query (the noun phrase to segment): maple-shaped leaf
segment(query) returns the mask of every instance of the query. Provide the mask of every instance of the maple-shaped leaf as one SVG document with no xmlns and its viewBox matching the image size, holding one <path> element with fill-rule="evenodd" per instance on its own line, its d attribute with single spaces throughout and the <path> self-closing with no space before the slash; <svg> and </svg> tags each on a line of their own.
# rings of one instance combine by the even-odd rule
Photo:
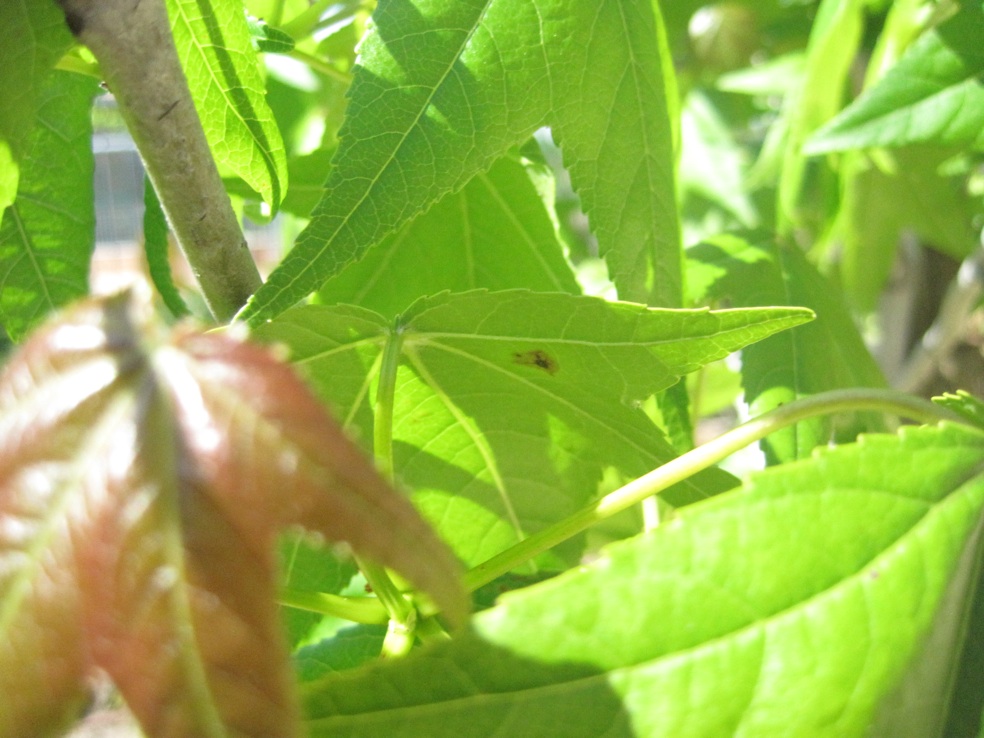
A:
<svg viewBox="0 0 984 738">
<path fill-rule="evenodd" d="M 387 0 L 376 3 L 369 32 L 361 41 L 343 126 L 322 197 L 290 252 L 239 315 L 253 326 L 277 316 L 450 192 L 456 192 L 542 126 L 550 125 L 622 300 L 674 307 L 681 305 L 681 249 L 674 179 L 675 98 L 671 56 L 658 1 L 648 0 Z"/>
<path fill-rule="evenodd" d="M 453 621 L 464 615 L 456 561 L 404 498 L 390 488 L 293 373 L 266 350 L 223 333 L 200 333 L 186 326 L 170 332 L 156 325 L 148 305 L 126 293 L 82 303 L 36 333 L 0 374 L 0 737 L 47 735 L 70 720 L 86 697 L 86 679 L 100 672 L 108 673 L 149 736 L 292 736 L 299 730 L 292 674 L 275 604 L 277 582 L 276 535 L 283 526 L 299 526 L 327 539 L 348 542 L 354 550 L 392 568 L 429 593 Z"/>
</svg>

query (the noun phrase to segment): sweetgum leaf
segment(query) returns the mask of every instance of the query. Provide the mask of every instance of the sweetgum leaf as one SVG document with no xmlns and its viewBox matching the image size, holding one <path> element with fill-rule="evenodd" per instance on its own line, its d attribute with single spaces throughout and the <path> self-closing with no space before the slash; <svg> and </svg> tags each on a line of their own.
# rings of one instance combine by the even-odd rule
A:
<svg viewBox="0 0 984 738">
<path fill-rule="evenodd" d="M 979 576 L 984 510 L 984 432 L 964 426 L 946 425 L 872 437 L 757 475 L 742 488 L 680 511 L 676 519 L 650 532 L 605 548 L 595 563 L 503 597 L 498 605 L 473 617 L 470 630 L 451 642 L 398 662 L 377 662 L 365 668 L 327 675 L 303 687 L 310 736 L 344 736 L 567 738 L 577 737 L 716 738 L 720 736 L 810 736 L 920 738 L 939 735 L 953 688 L 953 667 L 963 642 L 973 577 Z"/>
<path fill-rule="evenodd" d="M 578 509 L 596 494 L 603 470 L 612 466 L 629 479 L 641 475 L 677 454 L 638 403 L 677 382 L 680 376 L 752 342 L 811 319 L 810 311 L 792 308 L 721 311 L 648 309 L 644 306 L 560 293 L 474 291 L 423 298 L 394 320 L 355 306 L 301 306 L 256 330 L 260 338 L 284 342 L 317 391 L 366 439 L 374 439 L 379 420 L 392 422 L 392 461 L 398 478 L 413 491 L 413 499 L 465 563 L 475 565 Z M 666 491 L 670 504 L 685 505 L 732 487 L 735 479 L 711 469 Z M 573 540 L 557 559 L 540 562 L 544 567 L 566 567 L 580 555 Z M 378 401 L 390 384 L 393 400 L 388 408 Z"/>
<path fill-rule="evenodd" d="M 404 498 L 392 491 L 288 367 L 261 348 L 221 333 L 202 334 L 187 327 L 168 333 L 153 324 L 149 306 L 126 294 L 82 303 L 36 333 L 0 376 L 0 695 L 0 737 L 45 734 L 69 719 L 84 694 L 85 679 L 99 668 L 111 677 L 150 736 L 292 736 L 298 732 L 291 671 L 275 604 L 277 581 L 276 535 L 284 526 L 299 526 L 325 538 L 342 541 L 427 589 L 453 620 L 461 620 L 464 607 L 456 585 L 457 564 Z"/>
<path fill-rule="evenodd" d="M 456 191 L 543 125 L 551 125 L 622 299 L 674 307 L 681 303 L 681 252 L 674 179 L 673 107 L 676 94 L 659 4 L 649 0 L 386 0 L 376 5 L 372 26 L 360 46 L 339 146 L 320 201 L 289 254 L 242 311 L 241 317 L 254 326 L 283 312 L 448 193 Z"/>
<path fill-rule="evenodd" d="M 477 175 L 461 191 L 447 196 L 429 210 L 370 250 L 363 259 L 350 265 L 328 281 L 318 293 L 321 302 L 359 305 L 388 316 L 398 314 L 422 295 L 432 295 L 447 290 L 458 292 L 478 288 L 497 290 L 524 288 L 538 291 L 576 293 L 580 291 L 570 265 L 565 259 L 558 235 L 525 165 L 508 157 L 498 160 L 487 173 Z"/>
</svg>

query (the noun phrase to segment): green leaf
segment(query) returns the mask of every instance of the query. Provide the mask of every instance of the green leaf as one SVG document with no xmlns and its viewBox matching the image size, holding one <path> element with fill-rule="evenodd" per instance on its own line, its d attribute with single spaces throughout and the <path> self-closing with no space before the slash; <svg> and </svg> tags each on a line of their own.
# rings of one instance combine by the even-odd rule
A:
<svg viewBox="0 0 984 738">
<path fill-rule="evenodd" d="M 726 299 L 733 305 L 746 307 L 781 304 L 800 305 L 814 311 L 818 318 L 809 325 L 766 339 L 742 351 L 742 370 L 745 398 L 753 417 L 794 399 L 840 388 L 885 386 L 883 377 L 861 339 L 851 317 L 830 283 L 811 265 L 797 248 L 778 245 L 765 233 L 749 232 L 716 237 L 687 250 L 690 266 L 688 277 L 694 302 Z M 785 461 L 808 456 L 816 446 L 828 443 L 833 438 L 850 439 L 861 430 L 881 429 L 878 420 L 864 415 L 855 423 L 836 427 L 829 418 L 805 421 L 770 436 L 763 444 L 771 461 Z"/>
<path fill-rule="evenodd" d="M 125 294 L 82 302 L 37 331 L 0 374 L 0 686 L 4 701 L 0 717 L 0 736 L 48 735 L 73 714 L 97 670 L 109 675 L 144 729 L 153 735 L 289 737 L 298 732 L 293 680 L 276 608 L 277 535 L 292 525 L 331 540 L 346 541 L 356 550 L 423 586 L 455 621 L 465 616 L 458 564 L 406 501 L 381 478 L 290 368 L 263 349 L 222 332 L 201 333 L 186 325 L 170 333 L 154 321 L 152 305 Z"/>
<path fill-rule="evenodd" d="M 279 207 L 287 185 L 286 157 L 281 136 L 264 96 L 263 84 L 241 0 L 166 0 L 173 34 L 185 74 L 210 147 L 219 166 L 231 170 L 259 193 L 273 212 Z"/>
<path fill-rule="evenodd" d="M 386 625 L 358 625 L 342 629 L 333 637 L 302 648 L 295 654 L 298 676 L 301 681 L 311 681 L 321 677 L 328 673 L 338 672 L 354 668 L 379 657 L 384 638 L 387 630 Z"/>
<path fill-rule="evenodd" d="M 0 26 L 3 30 L 4 40 L 0 45 L 0 121 L 0 215 L 13 203 L 18 187 L 19 164 L 28 154 L 32 146 L 31 134 L 35 126 L 35 118 L 45 81 L 59 57 L 72 45 L 72 38 L 66 26 L 64 13 L 50 0 L 8 0 L 0 4 Z"/>
<path fill-rule="evenodd" d="M 38 96 L 37 125 L 31 133 L 25 154 L 31 165 L 22 172 L 16 201 L 6 210 L 0 223 L 0 322 L 13 340 L 18 341 L 52 310 L 85 294 L 88 289 L 89 264 L 95 241 L 95 224 L 90 110 L 92 100 L 99 88 L 94 79 L 67 72 L 55 71 L 47 76 Z"/>
<path fill-rule="evenodd" d="M 868 90 L 811 138 L 804 150 L 810 154 L 855 148 L 902 146 L 915 143 L 947 144 L 978 149 L 984 148 L 984 90 L 980 79 L 984 69 L 984 10 L 979 2 L 967 2 L 954 17 L 917 39 L 899 60 L 874 87 Z"/>
<path fill-rule="evenodd" d="M 636 477 L 677 455 L 638 403 L 674 383 L 681 375 L 753 341 L 809 319 L 808 311 L 779 308 L 715 312 L 650 310 L 642 306 L 571 295 L 511 291 L 495 293 L 475 292 L 422 299 L 393 322 L 360 307 L 298 307 L 256 330 L 258 337 L 285 343 L 316 390 L 365 442 L 375 438 L 376 458 L 391 459 L 397 478 L 412 490 L 413 500 L 464 562 L 474 565 L 576 510 L 595 494 L 604 468 L 614 467 L 627 477 Z M 672 504 L 685 504 L 730 487 L 730 477 L 715 475 L 674 487 L 666 497 Z M 540 563 L 548 567 L 567 566 L 580 545 L 573 541 L 567 549 Z M 380 427 L 392 423 L 392 437 L 380 437 Z M 393 396 L 391 409 L 378 400 Z"/>
<path fill-rule="evenodd" d="M 393 0 L 377 5 L 372 32 L 363 40 L 339 147 L 322 201 L 290 253 L 240 315 L 254 325 L 285 310 L 446 194 L 456 191 L 544 124 L 551 124 L 564 150 L 567 165 L 623 298 L 667 305 L 680 305 L 680 249 L 674 190 L 673 134 L 665 75 L 671 74 L 656 5 L 649 2 L 626 3 L 621 0 L 439 0 Z"/>
<path fill-rule="evenodd" d="M 282 30 L 270 25 L 263 20 L 255 17 L 247 12 L 247 24 L 253 46 L 257 51 L 273 53 L 288 53 L 294 49 L 294 41 L 292 37 Z"/>
<path fill-rule="evenodd" d="M 171 273 L 169 256 L 170 246 L 168 236 L 169 228 L 161 206 L 149 178 L 144 177 L 144 215 L 143 219 L 144 247 L 149 274 L 158 293 L 174 318 L 188 317 L 191 313 L 174 284 Z"/>
<path fill-rule="evenodd" d="M 433 208 L 372 249 L 362 260 L 347 267 L 318 292 L 322 302 L 357 304 L 389 317 L 405 309 L 421 295 L 432 295 L 446 290 L 461 291 L 478 288 L 497 290 L 520 288 L 551 292 L 579 293 L 578 285 L 564 255 L 553 224 L 524 166 L 511 158 L 498 160 L 487 173 L 479 173 L 464 189 L 441 200 Z"/>
<path fill-rule="evenodd" d="M 856 445 L 833 449 L 809 460 L 762 473 L 740 490 L 691 507 L 653 532 L 606 548 L 597 563 L 504 597 L 497 606 L 476 616 L 465 635 L 399 662 L 380 662 L 355 672 L 330 675 L 304 687 L 307 726 L 312 738 L 362 735 L 441 736 L 593 737 L 603 735 L 685 738 L 703 736 L 885 736 L 919 738 L 935 735 L 946 707 L 955 655 L 963 642 L 969 585 L 977 575 L 984 496 L 984 434 L 964 427 L 906 429 L 898 436 L 873 436 Z"/>
<path fill-rule="evenodd" d="M 966 258 L 979 244 L 980 229 L 974 225 L 984 214 L 984 202 L 967 192 L 962 178 L 949 178 L 939 175 L 940 165 L 952 154 L 952 150 L 941 151 L 927 147 L 909 147 L 883 152 L 875 161 L 860 153 L 843 164 L 844 188 L 842 218 L 839 223 L 844 237 L 840 265 L 844 289 L 855 305 L 864 310 L 873 310 L 894 264 L 898 245 L 905 229 L 912 229 L 929 246 L 958 260 Z"/>
<path fill-rule="evenodd" d="M 357 570 L 350 558 L 344 560 L 322 546 L 315 546 L 301 535 L 287 534 L 281 540 L 282 585 L 296 591 L 307 592 L 337 594 L 347 585 Z M 282 611 L 288 636 L 288 643 L 292 649 L 307 641 L 326 618 L 322 614 L 283 606 Z"/>
</svg>

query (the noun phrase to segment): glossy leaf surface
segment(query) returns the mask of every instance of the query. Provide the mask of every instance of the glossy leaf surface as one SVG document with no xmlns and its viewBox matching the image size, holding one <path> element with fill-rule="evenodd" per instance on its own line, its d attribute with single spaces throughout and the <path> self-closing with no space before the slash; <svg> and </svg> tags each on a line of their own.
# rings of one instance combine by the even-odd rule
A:
<svg viewBox="0 0 984 738">
<path fill-rule="evenodd" d="M 976 575 L 984 500 L 984 433 L 964 427 L 907 429 L 898 436 L 875 436 L 757 476 L 740 490 L 683 510 L 676 519 L 643 536 L 608 547 L 593 565 L 501 598 L 500 604 L 476 616 L 464 637 L 397 663 L 378 663 L 359 671 L 334 674 L 305 686 L 305 703 L 311 737 L 369 735 L 582 737 L 613 736 L 680 738 L 734 735 L 854 736 L 885 735 L 912 738 L 934 735 L 946 710 L 953 656 L 962 643 L 968 582 Z"/>
<path fill-rule="evenodd" d="M 322 199 L 292 251 L 247 306 L 242 316 L 254 324 L 280 313 L 449 192 L 456 191 L 542 125 L 551 124 L 622 298 L 654 304 L 680 305 L 680 248 L 673 179 L 673 135 L 667 103 L 668 60 L 656 3 L 615 0 L 438 0 L 387 0 L 377 5 L 372 33 L 363 39 L 337 155 Z"/>
<path fill-rule="evenodd" d="M 284 196 L 287 180 L 286 156 L 281 136 L 265 98 L 265 90 L 242 3 L 237 0 L 167 0 L 168 11 L 179 56 L 209 144 L 218 165 L 236 174 L 260 194 L 272 210 L 276 210 Z"/>
<path fill-rule="evenodd" d="M 89 264 L 95 243 L 95 221 L 91 113 L 91 101 L 99 89 L 94 79 L 54 69 L 47 77 L 38 95 L 37 123 L 31 133 L 26 152 L 31 164 L 21 173 L 16 201 L 4 212 L 0 227 L 0 323 L 14 340 L 21 340 L 29 329 L 45 318 L 51 311 L 86 294 L 88 288 Z"/>
<path fill-rule="evenodd" d="M 955 16 L 918 39 L 876 85 L 862 95 L 810 139 L 805 151 L 814 154 L 844 149 L 929 143 L 965 146 L 979 150 L 984 148 L 984 89 L 980 79 L 984 69 L 984 10 L 978 2 L 967 2 Z"/>
<path fill-rule="evenodd" d="M 810 319 L 809 311 L 781 308 L 716 312 L 652 310 L 636 305 L 570 295 L 515 291 L 492 293 L 481 291 L 422 299 L 395 320 L 351 306 L 295 308 L 257 331 L 260 337 L 284 343 L 316 389 L 368 444 L 383 423 L 392 425 L 392 440 L 375 441 L 376 456 L 392 458 L 397 477 L 413 491 L 415 502 L 467 564 L 477 564 L 577 509 L 596 493 L 603 469 L 613 466 L 628 478 L 638 476 L 676 455 L 638 403 L 677 381 L 678 377 L 755 340 Z M 666 494 L 672 504 L 685 504 L 731 487 L 731 476 L 712 472 L 676 486 Z M 575 547 L 546 564 L 565 567 L 578 554 Z M 392 392 L 392 408 L 379 404 Z"/>
<path fill-rule="evenodd" d="M 97 668 L 110 675 L 149 736 L 290 736 L 298 733 L 292 677 L 275 603 L 278 567 L 275 546 L 278 529 L 296 525 L 330 540 L 343 541 L 429 590 L 453 621 L 464 615 L 455 562 L 411 507 L 383 481 L 292 372 L 266 350 L 221 333 L 202 334 L 187 327 L 169 333 L 154 324 L 147 307 L 127 294 L 82 303 L 40 330 L 6 366 L 0 381 L 0 690 L 4 696 L 0 736 L 42 735 L 70 718 L 84 695 L 85 681 Z"/>
</svg>

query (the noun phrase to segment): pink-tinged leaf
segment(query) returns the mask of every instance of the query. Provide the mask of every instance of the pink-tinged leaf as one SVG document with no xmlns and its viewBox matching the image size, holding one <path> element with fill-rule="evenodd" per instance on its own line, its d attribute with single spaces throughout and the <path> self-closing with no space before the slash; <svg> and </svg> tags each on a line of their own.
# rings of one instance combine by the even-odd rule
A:
<svg viewBox="0 0 984 738">
<path fill-rule="evenodd" d="M 149 736 L 294 736 L 299 723 L 288 656 L 277 617 L 275 538 L 281 528 L 295 524 L 331 540 L 345 541 L 361 553 L 398 571 L 433 596 L 453 621 L 465 616 L 457 563 L 407 502 L 384 482 L 293 373 L 266 350 L 224 334 L 202 334 L 183 327 L 170 334 L 154 324 L 148 308 L 129 295 L 85 302 L 36 334 L 0 375 L 0 691 L 0 737 L 45 734 L 71 718 L 86 693 L 85 679 L 101 669 L 112 678 Z"/>
</svg>

